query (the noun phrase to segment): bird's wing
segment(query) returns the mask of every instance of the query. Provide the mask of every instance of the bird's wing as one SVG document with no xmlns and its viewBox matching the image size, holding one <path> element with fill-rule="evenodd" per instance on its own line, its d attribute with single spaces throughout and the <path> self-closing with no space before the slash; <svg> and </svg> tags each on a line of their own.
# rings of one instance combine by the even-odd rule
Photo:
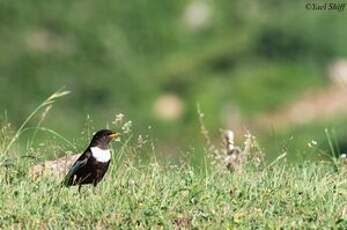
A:
<svg viewBox="0 0 347 230">
<path fill-rule="evenodd" d="M 89 157 L 90 159 L 90 153 L 89 155 L 87 151 L 80 156 L 72 166 L 67 174 L 64 179 L 64 182 L 63 182 L 65 186 L 68 186 L 73 184 L 73 178 L 77 171 L 83 167 L 87 164 Z"/>
</svg>

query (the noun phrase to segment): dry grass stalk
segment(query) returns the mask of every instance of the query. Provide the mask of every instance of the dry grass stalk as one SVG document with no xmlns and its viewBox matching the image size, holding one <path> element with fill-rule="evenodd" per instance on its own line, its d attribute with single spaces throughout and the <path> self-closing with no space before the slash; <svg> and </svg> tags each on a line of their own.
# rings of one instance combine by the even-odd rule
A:
<svg viewBox="0 0 347 230">
<path fill-rule="evenodd" d="M 241 150 L 238 146 L 235 146 L 235 140 L 234 132 L 230 130 L 229 130 L 225 132 L 224 139 L 225 137 L 226 153 L 225 162 L 226 166 L 228 169 L 233 171 L 235 170 L 240 169 L 245 160 L 245 156 Z"/>
<path fill-rule="evenodd" d="M 219 150 L 212 142 L 210 138 L 208 130 L 205 125 L 204 120 L 204 113 L 201 111 L 200 106 L 201 105 L 197 104 L 197 110 L 199 118 L 200 128 L 201 133 L 205 141 L 207 147 L 207 151 L 212 154 L 211 160 L 210 158 L 212 164 L 216 164 L 217 163 L 221 160 L 220 155 L 221 155 Z"/>
<path fill-rule="evenodd" d="M 254 136 L 252 136 L 249 132 L 245 135 L 246 139 L 245 140 L 243 149 L 242 149 L 238 146 L 235 145 L 235 135 L 233 131 L 231 130 L 227 130 L 224 135 L 225 149 L 226 156 L 225 157 L 224 163 L 229 170 L 232 171 L 236 171 L 242 169 L 243 165 L 245 164 L 247 160 L 250 160 L 255 163 L 258 164 L 263 161 L 263 155 L 261 151 L 258 147 L 257 143 Z M 252 151 L 253 147 L 257 148 L 257 150 L 253 155 Z"/>
</svg>

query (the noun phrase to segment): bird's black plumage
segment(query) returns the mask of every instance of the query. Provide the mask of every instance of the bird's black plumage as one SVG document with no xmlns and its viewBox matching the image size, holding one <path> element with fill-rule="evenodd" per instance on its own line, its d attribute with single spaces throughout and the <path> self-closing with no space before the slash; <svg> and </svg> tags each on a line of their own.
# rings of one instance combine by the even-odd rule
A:
<svg viewBox="0 0 347 230">
<path fill-rule="evenodd" d="M 111 160 L 110 156 L 103 156 L 109 154 L 110 154 L 108 146 L 111 140 L 119 136 L 119 134 L 107 129 L 104 129 L 97 132 L 93 137 L 89 145 L 82 155 L 78 158 L 69 171 L 66 176 L 64 182 L 65 186 L 79 185 L 79 190 L 82 184 L 92 184 L 95 186 L 102 180 L 109 166 Z"/>
</svg>

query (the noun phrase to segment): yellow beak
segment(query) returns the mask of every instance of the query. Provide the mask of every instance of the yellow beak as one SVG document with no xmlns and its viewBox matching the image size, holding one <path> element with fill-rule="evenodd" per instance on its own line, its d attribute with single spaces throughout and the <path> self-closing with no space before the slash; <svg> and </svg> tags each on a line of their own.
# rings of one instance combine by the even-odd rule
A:
<svg viewBox="0 0 347 230">
<path fill-rule="evenodd" d="M 120 136 L 120 133 L 113 133 L 108 136 L 112 139 L 114 139 Z"/>
</svg>

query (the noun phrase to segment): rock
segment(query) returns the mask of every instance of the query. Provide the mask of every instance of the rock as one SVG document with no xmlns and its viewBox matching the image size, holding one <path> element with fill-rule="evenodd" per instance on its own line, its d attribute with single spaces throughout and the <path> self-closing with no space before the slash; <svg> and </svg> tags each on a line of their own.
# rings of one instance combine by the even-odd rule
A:
<svg viewBox="0 0 347 230">
<path fill-rule="evenodd" d="M 156 117 L 162 120 L 169 121 L 177 120 L 178 119 L 182 116 L 183 112 L 184 109 L 182 100 L 176 95 L 174 94 L 165 94 L 161 96 L 155 101 L 153 110 Z"/>
<path fill-rule="evenodd" d="M 328 71 L 328 75 L 330 79 L 334 84 L 339 85 L 347 85 L 347 60 L 345 59 L 341 59 L 334 62 L 329 66 Z"/>
<path fill-rule="evenodd" d="M 209 5 L 204 1 L 195 0 L 190 3 L 185 10 L 183 18 L 186 25 L 191 31 L 197 31 L 201 30 L 209 25 L 211 20 L 211 11 Z"/>
<path fill-rule="evenodd" d="M 30 170 L 29 174 L 33 179 L 37 179 L 39 177 L 43 175 L 52 175 L 58 177 L 64 177 L 72 165 L 77 159 L 80 155 L 81 154 L 77 154 L 73 155 L 67 155 L 63 157 L 56 159 L 57 160 L 46 161 L 33 166 Z"/>
<path fill-rule="evenodd" d="M 277 111 L 273 111 L 270 113 L 263 114 L 257 118 L 256 123 L 261 127 L 275 126 L 281 128 L 285 128 L 293 124 L 304 124 L 309 123 L 315 121 L 320 121 L 329 120 L 339 115 L 343 114 L 347 114 L 347 87 L 342 87 L 335 85 L 333 85 L 327 88 L 317 91 L 313 91 L 308 93 L 302 97 L 290 104 Z"/>
<path fill-rule="evenodd" d="M 72 39 L 54 33 L 47 30 L 36 30 L 29 33 L 24 37 L 24 41 L 26 46 L 30 51 L 41 52 L 58 52 L 61 54 L 65 54 L 70 55 L 75 52 L 76 48 Z"/>
</svg>

